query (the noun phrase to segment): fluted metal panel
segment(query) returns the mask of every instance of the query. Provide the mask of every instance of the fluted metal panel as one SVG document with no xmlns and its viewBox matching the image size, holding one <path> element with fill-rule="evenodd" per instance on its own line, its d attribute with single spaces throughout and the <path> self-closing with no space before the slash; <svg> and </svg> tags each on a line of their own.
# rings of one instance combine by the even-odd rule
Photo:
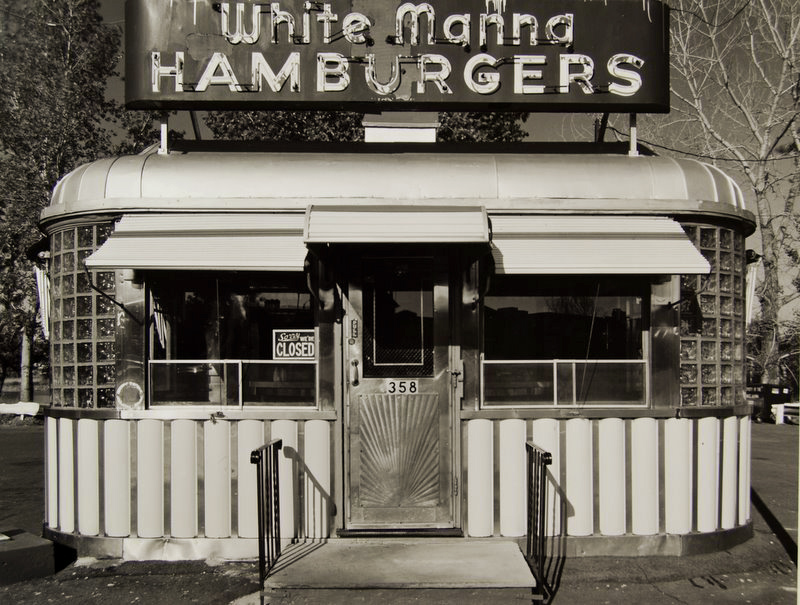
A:
<svg viewBox="0 0 800 605">
<path fill-rule="evenodd" d="M 164 536 L 164 456 L 163 421 L 152 419 L 138 420 L 137 427 L 137 532 L 139 537 L 146 538 L 159 538 Z"/>
<path fill-rule="evenodd" d="M 205 437 L 204 467 L 205 525 L 205 537 L 223 538 L 231 536 L 231 454 L 230 421 L 208 421 L 204 423 Z"/>
<path fill-rule="evenodd" d="M 658 421 L 652 418 L 637 418 L 631 422 L 631 506 L 632 530 L 635 535 L 652 535 L 659 532 L 659 500 Z"/>
<path fill-rule="evenodd" d="M 526 422 L 521 419 L 506 419 L 499 422 L 499 453 L 500 529 L 501 535 L 512 537 L 524 536 L 527 530 L 526 508 L 527 486 Z"/>
<path fill-rule="evenodd" d="M 59 500 L 58 483 L 58 419 L 47 417 L 45 426 L 46 432 L 47 458 L 46 477 L 47 496 L 46 499 L 46 518 L 47 526 L 54 529 L 58 527 L 58 520 L 59 516 L 58 505 Z"/>
<path fill-rule="evenodd" d="M 487 537 L 492 535 L 494 516 L 493 512 L 494 494 L 493 422 L 488 419 L 473 419 L 467 422 L 467 475 L 468 479 L 467 494 L 468 534 L 473 537 Z"/>
<path fill-rule="evenodd" d="M 197 465 L 197 423 L 193 420 L 174 420 L 171 424 L 171 479 L 170 483 L 171 533 L 173 537 L 187 538 L 196 537 L 198 532 L 198 488 Z"/>
<path fill-rule="evenodd" d="M 625 453 L 626 445 L 624 420 L 617 418 L 608 418 L 598 421 L 598 467 L 599 479 L 598 484 L 599 530 L 602 535 L 621 535 L 625 533 L 626 525 L 626 476 Z"/>
<path fill-rule="evenodd" d="M 532 423 L 530 440 L 537 446 L 550 453 L 552 458 L 551 464 L 547 466 L 546 509 L 546 518 L 545 522 L 546 534 L 550 536 L 561 535 L 562 519 L 561 508 L 563 501 L 559 493 L 562 489 L 561 483 L 560 424 L 558 420 L 550 418 L 535 419 Z"/>
<path fill-rule="evenodd" d="M 104 422 L 104 455 L 103 459 L 104 481 L 104 509 L 105 531 L 106 535 L 112 537 L 125 537 L 130 535 L 131 527 L 131 482 L 130 421 L 113 419 Z"/>
<path fill-rule="evenodd" d="M 78 497 L 78 531 L 83 535 L 93 536 L 98 535 L 100 530 L 99 469 L 99 426 L 97 420 L 84 418 L 77 421 L 77 462 L 79 471 L 77 479 Z"/>
<path fill-rule="evenodd" d="M 244 420 L 238 422 L 238 469 L 237 484 L 238 488 L 237 501 L 238 520 L 237 525 L 239 537 L 253 538 L 258 536 L 257 499 L 257 479 L 256 466 L 249 461 L 251 452 L 265 443 L 264 430 L 264 422 L 260 420 Z M 285 537 L 294 537 L 293 534 Z"/>
<path fill-rule="evenodd" d="M 278 456 L 280 512 L 280 528 L 282 538 L 292 538 L 297 536 L 296 511 L 298 500 L 297 463 L 298 431 L 298 422 L 293 420 L 276 420 L 271 423 L 271 439 L 282 439 L 282 448 Z"/>
<path fill-rule="evenodd" d="M 700 532 L 711 532 L 718 529 L 719 479 L 719 445 L 720 427 L 718 418 L 703 418 L 698 421 L 697 480 L 697 525 L 696 530 Z"/>
<path fill-rule="evenodd" d="M 360 497 L 362 506 L 409 507 L 436 506 L 439 498 L 439 470 L 438 395 L 405 395 L 399 396 L 376 394 L 362 396 L 360 435 L 361 439 L 360 468 Z"/>
<path fill-rule="evenodd" d="M 689 534 L 692 530 L 693 441 L 693 420 L 673 418 L 665 421 L 664 471 L 665 513 L 665 532 L 671 534 Z"/>
<path fill-rule="evenodd" d="M 63 532 L 70 533 L 75 530 L 75 505 L 74 464 L 74 421 L 66 418 L 60 418 L 58 436 L 58 474 L 59 488 L 58 492 L 59 498 L 59 529 Z"/>
</svg>

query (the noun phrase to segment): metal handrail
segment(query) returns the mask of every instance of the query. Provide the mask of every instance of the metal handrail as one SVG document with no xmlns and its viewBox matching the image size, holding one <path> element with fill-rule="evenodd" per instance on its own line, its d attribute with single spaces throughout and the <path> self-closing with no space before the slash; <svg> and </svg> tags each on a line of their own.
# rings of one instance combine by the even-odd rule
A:
<svg viewBox="0 0 800 605">
<path fill-rule="evenodd" d="M 546 467 L 552 463 L 552 454 L 529 442 L 526 444 L 528 480 L 527 517 L 527 542 L 526 557 L 535 579 L 537 592 L 547 600 L 552 596 L 552 591 L 547 583 L 545 571 L 546 547 L 547 482 L 547 471 Z"/>
<path fill-rule="evenodd" d="M 257 478 L 259 569 L 260 586 L 262 591 L 267 576 L 281 554 L 278 453 L 282 448 L 282 439 L 276 439 L 252 451 L 250 457 L 250 462 L 256 465 Z"/>
</svg>

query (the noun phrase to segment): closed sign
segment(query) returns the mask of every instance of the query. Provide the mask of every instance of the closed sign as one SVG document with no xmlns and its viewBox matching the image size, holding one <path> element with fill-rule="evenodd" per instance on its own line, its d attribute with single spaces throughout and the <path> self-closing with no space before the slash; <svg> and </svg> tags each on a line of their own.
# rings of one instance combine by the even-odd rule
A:
<svg viewBox="0 0 800 605">
<path fill-rule="evenodd" d="M 297 330 L 285 329 L 277 329 L 273 331 L 273 359 L 278 360 L 314 360 L 316 356 L 315 330 L 311 329 L 301 329 Z"/>
</svg>

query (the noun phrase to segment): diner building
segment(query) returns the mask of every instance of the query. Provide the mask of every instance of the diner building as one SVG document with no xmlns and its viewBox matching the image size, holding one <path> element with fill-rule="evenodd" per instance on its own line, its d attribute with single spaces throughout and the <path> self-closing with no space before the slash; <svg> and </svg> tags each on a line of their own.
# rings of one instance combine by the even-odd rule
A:
<svg viewBox="0 0 800 605">
<path fill-rule="evenodd" d="M 52 405 L 46 409 L 46 536 L 85 553 L 140 559 L 243 558 L 257 554 L 256 479 L 249 452 L 275 437 L 284 440 L 279 464 L 281 536 L 293 540 L 347 539 L 354 536 L 399 535 L 516 539 L 526 533 L 526 441 L 549 451 L 547 532 L 562 538 L 568 555 L 675 555 L 726 548 L 750 537 L 750 410 L 745 400 L 745 239 L 755 227 L 736 182 L 712 165 L 602 143 L 554 147 L 363 143 L 350 146 L 287 146 L 248 151 L 172 147 L 84 164 L 61 180 L 40 220 L 49 245 Z"/>
</svg>

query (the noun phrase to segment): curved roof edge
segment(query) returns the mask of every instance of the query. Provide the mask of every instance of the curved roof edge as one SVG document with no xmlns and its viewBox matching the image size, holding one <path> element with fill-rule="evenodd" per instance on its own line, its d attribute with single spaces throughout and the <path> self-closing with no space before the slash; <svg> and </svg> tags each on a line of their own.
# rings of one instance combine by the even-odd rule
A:
<svg viewBox="0 0 800 605">
<path fill-rule="evenodd" d="M 440 204 L 468 203 L 483 205 L 490 211 L 567 211 L 580 208 L 584 210 L 669 213 L 704 212 L 704 207 L 751 224 L 753 215 L 745 209 L 743 193 L 734 180 L 715 167 L 691 159 L 615 154 L 482 152 L 440 153 L 416 149 L 406 152 L 382 149 L 380 153 L 317 151 L 283 152 L 232 152 L 148 153 L 100 160 L 81 166 L 61 179 L 54 189 L 50 206 L 41 213 L 43 224 L 78 214 L 119 212 L 128 209 L 174 211 L 189 209 L 304 209 L 308 204 L 345 203 Z"/>
</svg>

